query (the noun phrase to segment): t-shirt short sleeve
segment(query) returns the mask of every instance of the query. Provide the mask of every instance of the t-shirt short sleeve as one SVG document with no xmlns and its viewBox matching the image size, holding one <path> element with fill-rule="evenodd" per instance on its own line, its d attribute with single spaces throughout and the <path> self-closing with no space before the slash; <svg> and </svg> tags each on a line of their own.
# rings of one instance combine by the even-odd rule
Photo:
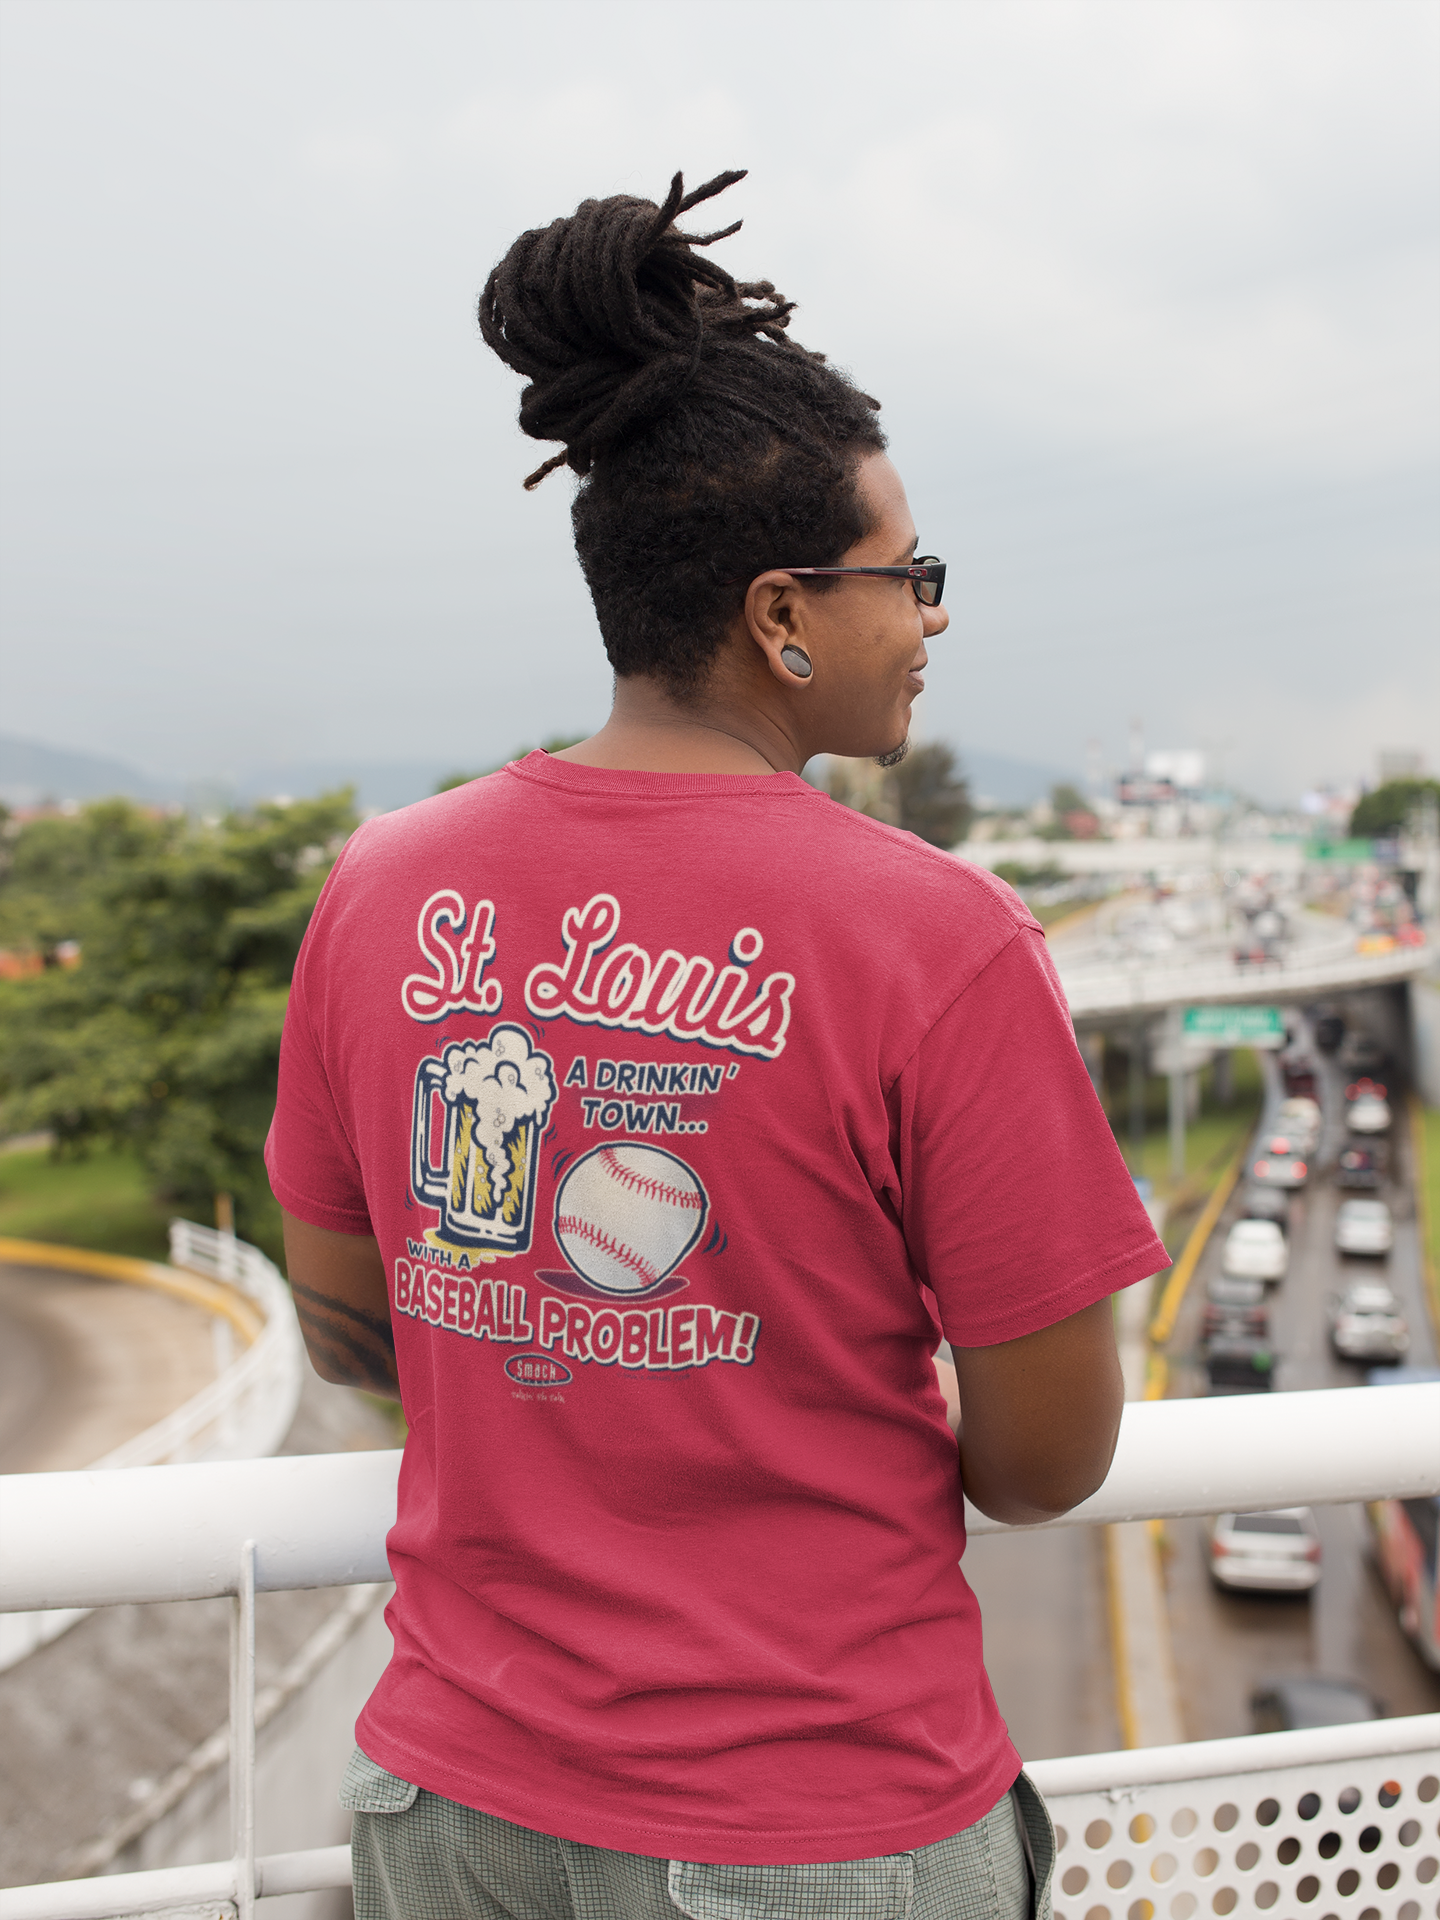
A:
<svg viewBox="0 0 1440 1920">
<path fill-rule="evenodd" d="M 276 1109 L 265 1147 L 265 1161 L 273 1193 L 284 1210 L 309 1224 L 337 1232 L 368 1235 L 373 1231 L 359 1161 L 341 1118 L 309 1016 L 305 993 L 305 964 L 309 937 L 296 970 L 283 1030 Z"/>
<path fill-rule="evenodd" d="M 903 1223 L 913 1262 L 938 1302 L 944 1331 L 954 1346 L 988 1346 L 1040 1330 L 1168 1266 L 1168 1256 L 1150 1224 L 1080 1057 L 1062 990 L 1039 930 L 1025 927 L 988 963 L 931 1027 L 896 1082 L 891 1105 L 898 1127 Z"/>
</svg>

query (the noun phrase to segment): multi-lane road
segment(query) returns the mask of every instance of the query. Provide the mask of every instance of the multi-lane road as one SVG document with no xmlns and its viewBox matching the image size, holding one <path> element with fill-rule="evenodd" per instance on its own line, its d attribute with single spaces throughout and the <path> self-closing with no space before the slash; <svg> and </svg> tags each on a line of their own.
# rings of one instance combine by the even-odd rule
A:
<svg viewBox="0 0 1440 1920">
<path fill-rule="evenodd" d="M 1182 1708 L 1190 1738 L 1215 1737 L 1248 1729 L 1246 1707 L 1253 1685 L 1275 1674 L 1314 1672 L 1352 1679 L 1370 1688 L 1390 1714 L 1440 1710 L 1440 1676 L 1428 1669 L 1402 1635 L 1371 1559 L 1369 1520 L 1361 1507 L 1316 1508 L 1323 1549 L 1321 1582 L 1310 1599 L 1218 1593 L 1208 1581 L 1200 1522 L 1172 1522 L 1167 1543 L 1167 1583 Z M 1338 1387 L 1363 1389 L 1367 1370 L 1335 1358 L 1328 1341 L 1326 1311 L 1329 1296 L 1360 1273 L 1382 1271 L 1399 1297 L 1411 1331 L 1410 1365 L 1434 1366 L 1437 1358 L 1433 1324 L 1425 1301 L 1409 1139 L 1399 1102 L 1390 1143 L 1390 1169 L 1384 1193 L 1395 1221 L 1395 1249 L 1384 1262 L 1345 1258 L 1333 1248 L 1335 1216 L 1343 1196 L 1333 1187 L 1333 1166 L 1346 1139 L 1343 1092 L 1347 1077 L 1331 1056 L 1312 1050 L 1326 1124 L 1311 1180 L 1290 1204 L 1290 1271 L 1271 1299 L 1271 1334 L 1277 1357 L 1276 1391 Z M 1173 1391 L 1203 1391 L 1198 1349 L 1206 1280 L 1218 1269 L 1226 1228 L 1239 1207 L 1238 1192 L 1206 1250 L 1176 1330 Z M 1278 1070 L 1268 1062 L 1271 1090 L 1278 1102 Z"/>
<path fill-rule="evenodd" d="M 1252 1731 L 1248 1696 L 1259 1681 L 1288 1674 L 1319 1673 L 1359 1681 L 1393 1714 L 1440 1710 L 1440 1681 L 1404 1638 L 1372 1564 L 1368 1516 L 1359 1506 L 1316 1509 L 1323 1545 L 1322 1579 L 1311 1598 L 1227 1594 L 1213 1588 L 1207 1572 L 1203 1522 L 1169 1522 L 1164 1543 L 1165 1584 L 1185 1737 L 1210 1738 Z M 1101 1535 L 1093 1528 L 1066 1528 L 1027 1536 L 985 1536 L 969 1543 L 965 1564 L 985 1616 L 987 1662 L 1000 1704 L 1027 1759 L 1120 1746 Z M 1314 1051 L 1325 1128 L 1308 1185 L 1291 1203 L 1289 1273 L 1270 1302 L 1277 1391 L 1364 1386 L 1365 1370 L 1337 1360 L 1329 1349 L 1326 1316 L 1327 1297 L 1363 1265 L 1335 1253 L 1332 1233 L 1339 1200 L 1331 1177 L 1344 1138 L 1344 1075 L 1332 1057 Z M 1395 1217 L 1396 1247 L 1383 1266 L 1402 1303 L 1412 1334 L 1411 1365 L 1436 1364 L 1435 1330 L 1425 1303 L 1405 1112 L 1398 1103 L 1385 1196 Z M 1241 1205 L 1238 1189 L 1212 1236 L 1192 1282 L 1172 1340 L 1169 1392 L 1175 1396 L 1204 1392 L 1200 1337 L 1207 1281 L 1218 1270 L 1226 1232 Z M 1276 1103 L 1280 1096 L 1278 1068 L 1267 1068 Z M 1357 996 L 1349 1011 L 1364 1017 L 1364 997 Z"/>
</svg>

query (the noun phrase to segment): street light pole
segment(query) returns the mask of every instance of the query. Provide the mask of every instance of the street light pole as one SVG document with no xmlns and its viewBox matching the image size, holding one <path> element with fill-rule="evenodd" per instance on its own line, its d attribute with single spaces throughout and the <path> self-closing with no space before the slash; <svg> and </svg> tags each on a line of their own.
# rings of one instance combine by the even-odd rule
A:
<svg viewBox="0 0 1440 1920">
<path fill-rule="evenodd" d="M 1185 1106 L 1185 1078 L 1183 1058 L 1183 1012 L 1179 1004 L 1168 1009 L 1166 1017 L 1169 1060 L 1169 1122 L 1171 1173 L 1173 1183 L 1177 1186 L 1184 1180 L 1186 1119 Z"/>
</svg>

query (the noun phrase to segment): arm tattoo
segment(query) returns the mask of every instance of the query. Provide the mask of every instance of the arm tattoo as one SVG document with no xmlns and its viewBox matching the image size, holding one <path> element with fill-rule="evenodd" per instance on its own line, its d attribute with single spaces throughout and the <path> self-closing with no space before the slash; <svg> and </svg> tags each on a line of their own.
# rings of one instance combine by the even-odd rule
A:
<svg viewBox="0 0 1440 1920">
<path fill-rule="evenodd" d="M 388 1317 L 373 1315 L 293 1279 L 290 1284 L 305 1341 L 313 1360 L 323 1360 L 331 1372 L 349 1385 L 394 1396 L 399 1392 L 393 1332 Z"/>
</svg>

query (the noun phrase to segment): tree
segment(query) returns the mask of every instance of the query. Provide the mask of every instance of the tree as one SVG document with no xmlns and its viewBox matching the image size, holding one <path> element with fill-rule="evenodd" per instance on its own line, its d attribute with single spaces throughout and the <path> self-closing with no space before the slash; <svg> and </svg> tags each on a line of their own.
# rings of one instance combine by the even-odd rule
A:
<svg viewBox="0 0 1440 1920">
<path fill-rule="evenodd" d="M 892 774 L 898 793 L 900 826 L 935 846 L 949 850 L 965 837 L 972 814 L 968 783 L 960 771 L 955 751 L 947 745 L 934 743 L 915 747 L 894 768 Z"/>
<path fill-rule="evenodd" d="M 79 943 L 79 964 L 0 984 L 0 1133 L 48 1130 L 63 1154 L 103 1141 L 138 1153 L 159 1196 L 206 1215 L 217 1191 L 233 1194 L 242 1230 L 268 1195 L 260 1153 L 274 1104 L 280 1035 L 295 958 L 323 879 L 356 822 L 349 791 L 284 807 L 268 805 L 205 827 L 114 801 L 87 808 L 73 819 L 37 821 L 19 833 L 0 891 L 0 945 L 51 954 L 66 941 Z"/>
<path fill-rule="evenodd" d="M 1440 800 L 1440 780 L 1417 778 L 1394 779 L 1363 796 L 1352 813 L 1349 830 L 1353 838 L 1394 838 L 1404 830 L 1411 815 L 1428 795 Z"/>
<path fill-rule="evenodd" d="M 964 838 L 972 813 L 968 784 L 960 772 L 953 748 L 936 743 L 912 748 L 899 763 L 887 768 L 878 761 L 831 756 L 826 784 L 832 797 L 859 812 L 909 831 L 946 850 Z"/>
</svg>

